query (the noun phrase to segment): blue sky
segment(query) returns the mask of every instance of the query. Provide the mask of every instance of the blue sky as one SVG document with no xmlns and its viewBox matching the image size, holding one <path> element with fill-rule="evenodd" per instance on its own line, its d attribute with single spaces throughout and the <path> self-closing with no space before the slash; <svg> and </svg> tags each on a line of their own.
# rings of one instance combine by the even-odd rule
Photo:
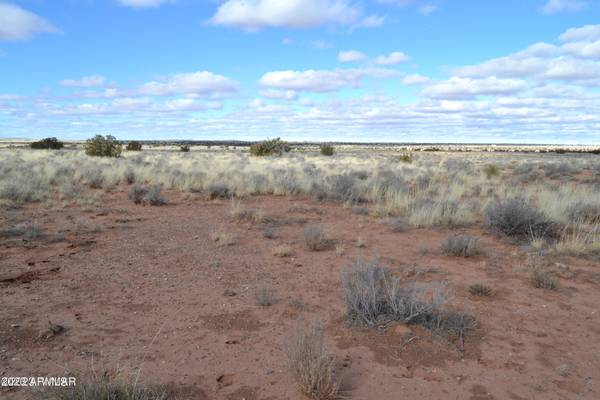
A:
<svg viewBox="0 0 600 400">
<path fill-rule="evenodd" d="M 123 139 L 256 139 L 279 136 L 289 140 L 316 140 L 430 142 L 600 143 L 600 0 L 535 0 L 475 1 L 441 0 L 0 0 L 0 138 L 32 138 L 55 136 L 65 139 L 83 139 L 99 133 L 109 133 Z"/>
</svg>

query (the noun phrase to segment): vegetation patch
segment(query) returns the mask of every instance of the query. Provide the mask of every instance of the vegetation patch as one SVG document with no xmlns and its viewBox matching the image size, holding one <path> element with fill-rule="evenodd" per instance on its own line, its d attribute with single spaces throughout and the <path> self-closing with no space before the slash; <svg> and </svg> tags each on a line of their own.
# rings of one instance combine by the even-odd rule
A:
<svg viewBox="0 0 600 400">
<path fill-rule="evenodd" d="M 290 371 L 300 391 L 310 398 L 318 400 L 333 400 L 339 398 L 340 385 L 335 375 L 336 362 L 335 358 L 325 343 L 322 331 L 319 327 L 314 326 L 307 329 L 299 329 L 291 333 L 284 343 L 284 350 Z"/>
<path fill-rule="evenodd" d="M 463 257 L 469 257 L 475 255 L 480 252 L 479 243 L 479 238 L 468 235 L 454 234 L 448 237 L 442 244 L 442 251 L 446 254 Z"/>
<path fill-rule="evenodd" d="M 114 136 L 108 135 L 104 136 L 100 135 L 97 135 L 93 138 L 87 140 L 84 146 L 85 151 L 87 155 L 91 156 L 102 157 L 119 157 L 122 151 L 122 147 L 121 145 Z"/>
<path fill-rule="evenodd" d="M 63 148 L 65 144 L 57 139 L 58 138 L 53 137 L 49 137 L 51 138 L 47 138 L 37 141 L 31 143 L 30 146 L 33 149 L 47 149 L 58 150 Z"/>
</svg>

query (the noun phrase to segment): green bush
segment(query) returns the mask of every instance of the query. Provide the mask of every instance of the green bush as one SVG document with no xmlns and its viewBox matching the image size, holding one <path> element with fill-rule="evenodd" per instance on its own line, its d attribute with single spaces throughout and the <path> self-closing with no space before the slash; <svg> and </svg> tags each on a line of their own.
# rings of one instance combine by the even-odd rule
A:
<svg viewBox="0 0 600 400">
<path fill-rule="evenodd" d="M 180 151 L 183 152 L 189 152 L 190 150 L 190 145 L 186 145 L 188 144 L 184 145 L 181 145 L 180 147 Z"/>
<path fill-rule="evenodd" d="M 250 152 L 252 155 L 259 156 L 280 155 L 284 152 L 290 152 L 291 148 L 288 143 L 283 141 L 279 138 L 268 140 L 256 143 L 250 146 Z"/>
<path fill-rule="evenodd" d="M 490 165 L 486 165 L 484 168 L 484 172 L 487 178 L 489 179 L 500 174 L 499 168 L 495 165 L 491 164 Z"/>
<path fill-rule="evenodd" d="M 141 151 L 142 149 L 142 143 L 138 141 L 131 141 L 127 144 L 126 149 L 128 151 Z"/>
<path fill-rule="evenodd" d="M 399 160 L 402 162 L 407 163 L 412 163 L 412 156 L 410 155 L 411 154 L 405 153 L 401 155 Z"/>
<path fill-rule="evenodd" d="M 119 157 L 122 151 L 122 147 L 119 143 L 114 136 L 108 135 L 104 136 L 100 135 L 96 135 L 94 138 L 86 140 L 85 149 L 86 154 L 90 156 L 111 157 Z"/>
<path fill-rule="evenodd" d="M 54 137 L 49 137 L 51 138 L 46 138 L 39 141 L 34 142 L 29 145 L 33 149 L 61 149 L 64 147 L 64 143 L 59 141 L 58 140 L 58 139 Z"/>
<path fill-rule="evenodd" d="M 328 156 L 332 156 L 334 153 L 334 147 L 330 144 L 322 144 L 320 147 L 320 151 L 322 155 Z"/>
</svg>

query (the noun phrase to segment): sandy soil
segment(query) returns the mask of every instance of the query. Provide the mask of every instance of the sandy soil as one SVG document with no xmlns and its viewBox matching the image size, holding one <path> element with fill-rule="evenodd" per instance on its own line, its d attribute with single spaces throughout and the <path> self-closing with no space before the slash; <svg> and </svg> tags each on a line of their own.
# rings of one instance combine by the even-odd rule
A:
<svg viewBox="0 0 600 400">
<path fill-rule="evenodd" d="M 291 330 L 319 320 L 339 363 L 339 373 L 348 399 L 600 399 L 600 262 L 568 258 L 553 259 L 561 272 L 558 291 L 535 289 L 528 283 L 523 249 L 508 244 L 479 228 L 460 230 L 481 236 L 486 253 L 467 259 L 443 255 L 438 247 L 451 231 L 444 229 L 413 229 L 396 234 L 372 216 L 356 215 L 343 206 L 282 197 L 254 197 L 243 200 L 245 207 L 263 209 L 270 223 L 237 222 L 229 215 L 230 203 L 224 200 L 208 201 L 168 192 L 170 204 L 162 207 L 133 206 L 122 190 L 104 195 L 104 208 L 83 211 L 74 207 L 50 211 L 35 205 L 0 213 L 3 227 L 35 218 L 45 235 L 28 243 L 20 239 L 0 239 L 0 376 L 39 376 L 64 375 L 67 369 L 81 376 L 118 366 L 127 371 L 142 367 L 142 380 L 147 383 L 171 383 L 180 388 L 183 399 L 302 399 L 286 367 L 281 343 Z M 340 269 L 362 255 L 366 258 L 377 252 L 383 263 L 398 273 L 420 273 L 420 281 L 447 280 L 453 294 L 452 305 L 471 309 L 480 325 L 467 339 L 465 353 L 458 351 L 455 343 L 417 327 L 363 330 L 346 326 L 340 287 Z M 331 239 L 346 249 L 341 256 L 332 248 L 316 252 L 307 251 L 302 244 L 302 226 L 309 221 L 324 224 Z M 253 291 L 260 284 L 273 287 L 278 301 L 270 307 L 256 306 Z M 490 298 L 476 299 L 467 294 L 468 284 L 484 281 L 495 289 Z M 214 232 L 232 233 L 236 243 L 225 247 L 210 239 Z M 0 390 L 0 397 L 8 399 L 28 398 L 31 389 Z M 283 258 L 272 255 L 272 249 L 283 242 L 291 245 L 294 255 Z M 48 334 L 49 321 L 67 328 L 57 335 Z M 273 229 L 275 238 L 263 238 L 265 228 Z M 367 247 L 356 246 L 359 235 Z"/>
</svg>

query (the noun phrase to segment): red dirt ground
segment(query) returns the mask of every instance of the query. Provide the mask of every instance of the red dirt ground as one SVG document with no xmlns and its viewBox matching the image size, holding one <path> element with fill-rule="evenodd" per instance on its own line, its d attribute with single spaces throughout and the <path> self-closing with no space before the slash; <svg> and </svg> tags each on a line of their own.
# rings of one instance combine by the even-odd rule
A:
<svg viewBox="0 0 600 400">
<path fill-rule="evenodd" d="M 600 263 L 582 259 L 562 258 L 553 260 L 560 272 L 559 290 L 551 291 L 530 287 L 524 267 L 524 251 L 474 227 L 460 230 L 481 236 L 486 252 L 468 259 L 442 255 L 439 248 L 450 229 L 413 229 L 397 234 L 372 216 L 358 215 L 338 204 L 316 203 L 303 198 L 253 197 L 242 200 L 245 207 L 262 209 L 271 222 L 259 224 L 235 221 L 229 214 L 230 201 L 185 197 L 177 193 L 167 193 L 171 204 L 161 207 L 133 206 L 122 191 L 104 194 L 105 208 L 86 212 L 74 207 L 50 211 L 33 204 L 18 210 L 1 211 L 0 219 L 6 227 L 34 218 L 46 235 L 36 240 L 0 239 L 0 376 L 41 376 L 66 375 L 67 370 L 82 376 L 118 366 L 129 371 L 141 366 L 142 382 L 173 384 L 180 388 L 183 398 L 242 400 L 303 399 L 287 370 L 281 344 L 292 329 L 319 321 L 339 362 L 339 372 L 347 398 L 368 400 L 405 399 L 600 399 Z M 479 327 L 466 339 L 466 351 L 461 354 L 455 344 L 416 326 L 370 330 L 350 328 L 343 321 L 344 306 L 341 297 L 340 270 L 361 255 L 367 258 L 378 252 L 382 263 L 398 273 L 421 273 L 419 281 L 448 280 L 454 306 L 467 306 L 479 321 Z M 342 256 L 332 248 L 316 252 L 306 251 L 302 242 L 302 226 L 306 221 L 324 224 L 330 238 L 346 247 Z M 278 301 L 270 307 L 256 306 L 252 289 L 263 283 L 273 287 Z M 493 297 L 477 299 L 467 294 L 468 285 L 481 281 L 494 287 Z M 32 389 L 0 389 L 0 397 L 8 399 L 29 398 Z M 236 244 L 222 247 L 210 238 L 216 231 L 233 234 Z M 291 245 L 294 254 L 286 259 L 272 255 L 272 249 L 283 242 Z M 44 334 L 50 321 L 67 329 L 60 335 Z M 261 232 L 271 226 L 276 238 L 266 239 Z M 359 235 L 367 244 L 363 249 L 356 246 Z M 75 228 L 80 223 L 99 230 Z"/>
</svg>

